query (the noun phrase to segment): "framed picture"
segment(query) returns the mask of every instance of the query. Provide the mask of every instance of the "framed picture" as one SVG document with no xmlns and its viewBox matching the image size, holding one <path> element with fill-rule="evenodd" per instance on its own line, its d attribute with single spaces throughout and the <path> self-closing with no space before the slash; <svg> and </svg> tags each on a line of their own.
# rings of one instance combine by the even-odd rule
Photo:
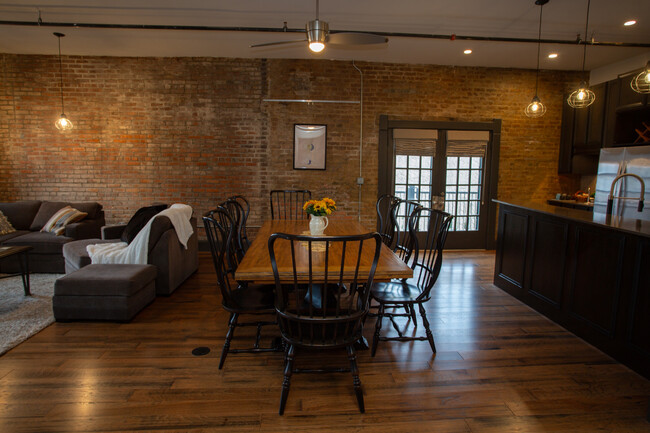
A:
<svg viewBox="0 0 650 433">
<path fill-rule="evenodd" d="M 326 148 L 327 142 L 326 135 L 327 125 L 322 125 L 294 124 L 294 145 L 293 168 L 307 170 L 326 170 Z"/>
</svg>

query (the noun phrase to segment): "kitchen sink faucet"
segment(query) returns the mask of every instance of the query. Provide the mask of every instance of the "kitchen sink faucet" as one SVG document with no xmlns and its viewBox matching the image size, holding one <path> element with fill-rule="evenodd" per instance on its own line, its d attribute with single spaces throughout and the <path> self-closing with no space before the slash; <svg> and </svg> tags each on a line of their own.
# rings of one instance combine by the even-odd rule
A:
<svg viewBox="0 0 650 433">
<path fill-rule="evenodd" d="M 645 185 L 644 180 L 639 176 L 633 173 L 624 173 L 617 176 L 613 181 L 611 185 L 610 192 L 608 198 L 606 212 L 607 215 L 611 215 L 613 206 L 613 199 L 617 198 L 618 199 L 626 200 L 631 199 L 637 199 L 633 197 L 614 196 L 614 190 L 616 185 L 619 180 L 627 176 L 630 176 L 638 179 L 641 185 L 641 189 L 637 211 L 642 212 L 644 207 Z"/>
</svg>

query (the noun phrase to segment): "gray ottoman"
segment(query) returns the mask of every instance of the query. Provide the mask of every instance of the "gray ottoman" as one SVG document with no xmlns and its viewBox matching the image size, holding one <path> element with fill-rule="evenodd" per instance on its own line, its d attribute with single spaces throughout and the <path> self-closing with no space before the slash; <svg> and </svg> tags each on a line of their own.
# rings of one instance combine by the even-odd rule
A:
<svg viewBox="0 0 650 433">
<path fill-rule="evenodd" d="M 56 280 L 53 299 L 53 308 L 54 316 L 57 321 L 88 320 L 129 321 L 155 298 L 155 281 L 157 274 L 157 268 L 152 265 L 108 264 L 91 264 Z"/>
</svg>

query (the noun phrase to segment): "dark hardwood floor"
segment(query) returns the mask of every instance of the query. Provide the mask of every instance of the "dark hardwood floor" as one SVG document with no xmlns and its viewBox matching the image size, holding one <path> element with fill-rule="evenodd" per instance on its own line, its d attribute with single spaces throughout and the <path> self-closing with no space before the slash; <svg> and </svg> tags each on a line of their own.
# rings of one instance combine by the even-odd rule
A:
<svg viewBox="0 0 650 433">
<path fill-rule="evenodd" d="M 650 382 L 619 364 L 492 285 L 494 254 L 489 252 L 447 252 L 433 299 L 427 307 L 439 354 L 432 356 L 427 342 L 381 343 L 375 359 L 366 351 L 359 353 L 359 366 L 365 394 L 366 414 L 358 413 L 350 374 L 294 374 L 285 416 L 277 416 L 282 379 L 282 354 L 230 354 L 222 371 L 216 368 L 228 320 L 216 288 L 216 278 L 207 255 L 201 255 L 200 270 L 169 298 L 158 298 L 130 323 L 55 323 L 0 358 L 0 432 L 224 431 L 293 432 L 319 431 L 460 432 L 650 432 L 650 423 L 645 419 L 650 391 Z M 298 367 L 316 366 L 321 362 L 338 362 L 347 367 L 344 351 L 329 354 L 301 353 L 297 359 Z M 196 346 L 209 346 L 211 353 L 197 358 L 190 353 Z M 371 339 L 373 319 L 368 320 L 365 333 Z M 251 336 L 253 331 L 239 329 L 236 337 Z M 238 338 L 233 345 L 251 342 L 245 338 Z"/>
</svg>

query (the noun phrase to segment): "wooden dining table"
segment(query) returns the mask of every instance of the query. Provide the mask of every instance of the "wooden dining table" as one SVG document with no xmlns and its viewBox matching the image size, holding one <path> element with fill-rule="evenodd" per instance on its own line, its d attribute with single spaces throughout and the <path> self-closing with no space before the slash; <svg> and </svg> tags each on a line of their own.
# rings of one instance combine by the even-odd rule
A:
<svg viewBox="0 0 650 433">
<path fill-rule="evenodd" d="M 271 234 L 276 233 L 299 234 L 309 234 L 308 220 L 268 220 L 263 225 L 241 261 L 235 273 L 235 280 L 240 281 L 261 284 L 273 284 L 275 280 L 271 265 L 268 247 L 268 240 Z M 395 278 L 411 278 L 413 274 L 412 269 L 405 264 L 398 256 L 382 243 L 374 280 L 375 282 L 388 281 Z M 356 221 L 331 218 L 323 235 L 328 236 L 352 235 L 373 232 Z M 293 281 L 293 270 L 289 242 L 276 242 L 275 251 L 280 279 L 284 281 Z M 309 267 L 309 246 L 303 241 L 301 246 L 296 248 L 296 266 L 298 274 L 308 275 Z M 370 241 L 366 241 L 366 245 L 362 248 L 362 262 L 370 266 L 374 255 L 374 247 L 371 247 Z M 337 263 L 330 263 L 333 269 L 340 265 L 340 255 Z M 317 251 L 318 244 L 312 243 L 312 251 Z M 351 267 L 347 272 L 351 274 L 355 271 Z M 337 256 L 333 253 L 331 257 Z"/>
</svg>

